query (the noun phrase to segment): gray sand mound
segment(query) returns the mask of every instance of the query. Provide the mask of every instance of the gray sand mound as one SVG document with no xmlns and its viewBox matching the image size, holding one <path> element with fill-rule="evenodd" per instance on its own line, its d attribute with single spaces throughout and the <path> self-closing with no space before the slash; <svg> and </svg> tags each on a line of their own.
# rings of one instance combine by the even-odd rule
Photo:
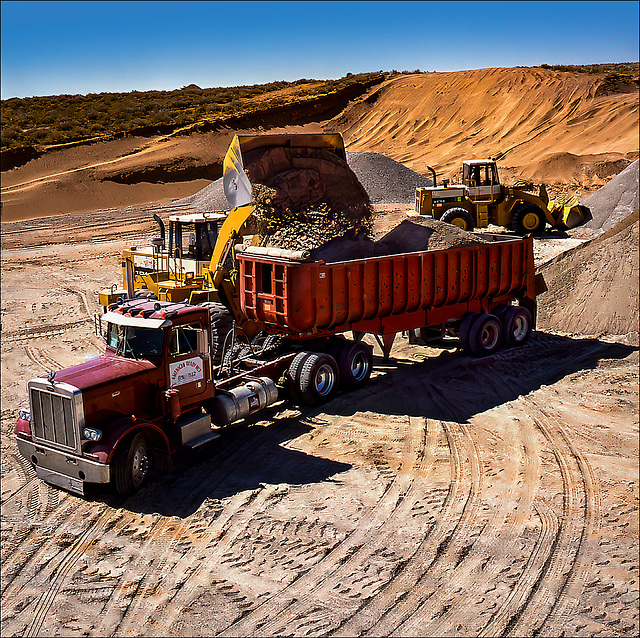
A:
<svg viewBox="0 0 640 638">
<path fill-rule="evenodd" d="M 411 204 L 414 200 L 416 187 L 433 185 L 431 180 L 384 155 L 372 152 L 347 152 L 347 163 L 366 192 L 372 204 Z M 189 206 L 194 212 L 211 211 L 229 211 L 230 206 L 224 194 L 222 177 L 193 195 L 179 200 L 178 204 Z"/>
<path fill-rule="evenodd" d="M 595 230 L 608 230 L 639 208 L 639 198 L 638 194 L 639 182 L 639 160 L 636 160 L 596 192 L 581 203 L 589 207 L 593 218 L 584 227 Z"/>
<path fill-rule="evenodd" d="M 639 215 L 637 210 L 615 226 L 592 240 L 562 254 L 540 267 L 549 291 L 538 297 L 538 327 L 588 335 L 630 335 L 634 342 L 638 342 L 639 300 L 639 262 L 638 249 Z"/>
</svg>

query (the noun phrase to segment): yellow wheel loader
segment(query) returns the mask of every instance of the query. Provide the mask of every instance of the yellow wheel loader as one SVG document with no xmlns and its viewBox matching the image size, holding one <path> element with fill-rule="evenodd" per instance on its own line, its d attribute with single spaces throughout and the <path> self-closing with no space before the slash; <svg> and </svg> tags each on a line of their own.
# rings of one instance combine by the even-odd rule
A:
<svg viewBox="0 0 640 638">
<path fill-rule="evenodd" d="M 251 183 L 245 172 L 243 156 L 251 158 L 253 166 L 257 166 L 260 183 L 272 174 L 285 174 L 290 181 L 295 179 L 296 170 L 291 158 L 295 158 L 296 165 L 321 171 L 321 164 L 329 165 L 348 170 L 343 140 L 340 134 L 285 134 L 281 135 L 235 135 L 223 161 L 223 185 L 225 194 L 232 207 L 230 211 L 206 212 L 170 216 L 168 234 L 159 216 L 153 215 L 159 225 L 160 237 L 151 240 L 151 247 L 124 249 L 122 257 L 123 279 L 122 287 L 115 286 L 99 291 L 99 302 L 105 309 L 120 298 L 151 298 L 166 301 L 208 305 L 213 319 L 214 313 L 225 325 L 233 321 L 242 328 L 246 321 L 240 310 L 236 286 L 237 272 L 235 254 L 246 242 L 257 246 L 262 238 L 256 233 L 250 220 L 253 209 Z M 252 337 L 261 327 L 254 322 L 243 327 Z M 296 189 L 305 197 L 303 177 Z"/>
<path fill-rule="evenodd" d="M 427 167 L 432 174 L 434 186 L 417 188 L 415 194 L 415 214 L 427 216 L 450 223 L 468 231 L 492 224 L 509 228 L 519 235 L 533 234 L 537 235 L 543 232 L 547 224 L 556 229 L 567 230 L 586 223 L 592 218 L 589 209 L 579 204 L 575 195 L 566 201 L 549 199 L 545 185 L 540 184 L 537 195 L 533 193 L 533 183 L 519 182 L 511 188 L 500 183 L 496 162 L 492 159 L 463 161 L 461 184 L 450 184 L 448 179 L 442 179 L 442 185 L 438 186 L 435 169 Z"/>
</svg>

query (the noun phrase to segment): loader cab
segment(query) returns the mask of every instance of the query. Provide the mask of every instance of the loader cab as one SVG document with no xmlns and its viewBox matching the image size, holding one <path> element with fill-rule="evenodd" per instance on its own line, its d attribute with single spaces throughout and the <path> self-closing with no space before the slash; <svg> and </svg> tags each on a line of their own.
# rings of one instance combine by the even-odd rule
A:
<svg viewBox="0 0 640 638">
<path fill-rule="evenodd" d="M 172 258 L 181 260 L 188 271 L 193 272 L 197 275 L 201 275 L 203 267 L 208 268 L 218 236 L 220 228 L 227 215 L 223 213 L 195 213 L 197 214 L 175 215 L 169 217 L 169 238 L 168 253 Z"/>
<path fill-rule="evenodd" d="M 501 193 L 501 188 L 496 164 L 494 160 L 488 159 L 482 160 L 463 161 L 463 185 L 467 188 L 469 199 L 478 202 L 492 202 L 497 200 Z"/>
</svg>

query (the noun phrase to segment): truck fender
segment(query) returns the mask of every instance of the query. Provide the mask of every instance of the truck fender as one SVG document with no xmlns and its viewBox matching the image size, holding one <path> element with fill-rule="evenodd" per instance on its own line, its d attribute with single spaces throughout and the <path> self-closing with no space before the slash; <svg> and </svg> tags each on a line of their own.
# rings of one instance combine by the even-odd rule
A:
<svg viewBox="0 0 640 638">
<path fill-rule="evenodd" d="M 171 447 L 168 439 L 164 432 L 157 426 L 148 421 L 134 420 L 130 416 L 112 423 L 109 433 L 100 441 L 90 448 L 87 452 L 96 455 L 101 462 L 110 463 L 119 446 L 133 434 L 144 430 L 151 433 L 153 446 L 159 449 L 161 456 L 168 457 L 171 452 Z"/>
</svg>

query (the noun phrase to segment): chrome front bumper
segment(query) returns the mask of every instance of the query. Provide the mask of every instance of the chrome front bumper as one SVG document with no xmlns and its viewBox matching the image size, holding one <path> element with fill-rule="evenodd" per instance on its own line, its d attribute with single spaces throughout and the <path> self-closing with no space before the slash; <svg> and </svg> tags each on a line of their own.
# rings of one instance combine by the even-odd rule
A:
<svg viewBox="0 0 640 638">
<path fill-rule="evenodd" d="M 111 470 L 109 465 L 84 458 L 72 453 L 66 453 L 58 449 L 42 443 L 37 443 L 16 435 L 17 446 L 21 454 L 34 465 L 37 476 L 46 482 L 79 494 L 84 494 L 84 482 L 105 484 L 111 481 Z"/>
</svg>

